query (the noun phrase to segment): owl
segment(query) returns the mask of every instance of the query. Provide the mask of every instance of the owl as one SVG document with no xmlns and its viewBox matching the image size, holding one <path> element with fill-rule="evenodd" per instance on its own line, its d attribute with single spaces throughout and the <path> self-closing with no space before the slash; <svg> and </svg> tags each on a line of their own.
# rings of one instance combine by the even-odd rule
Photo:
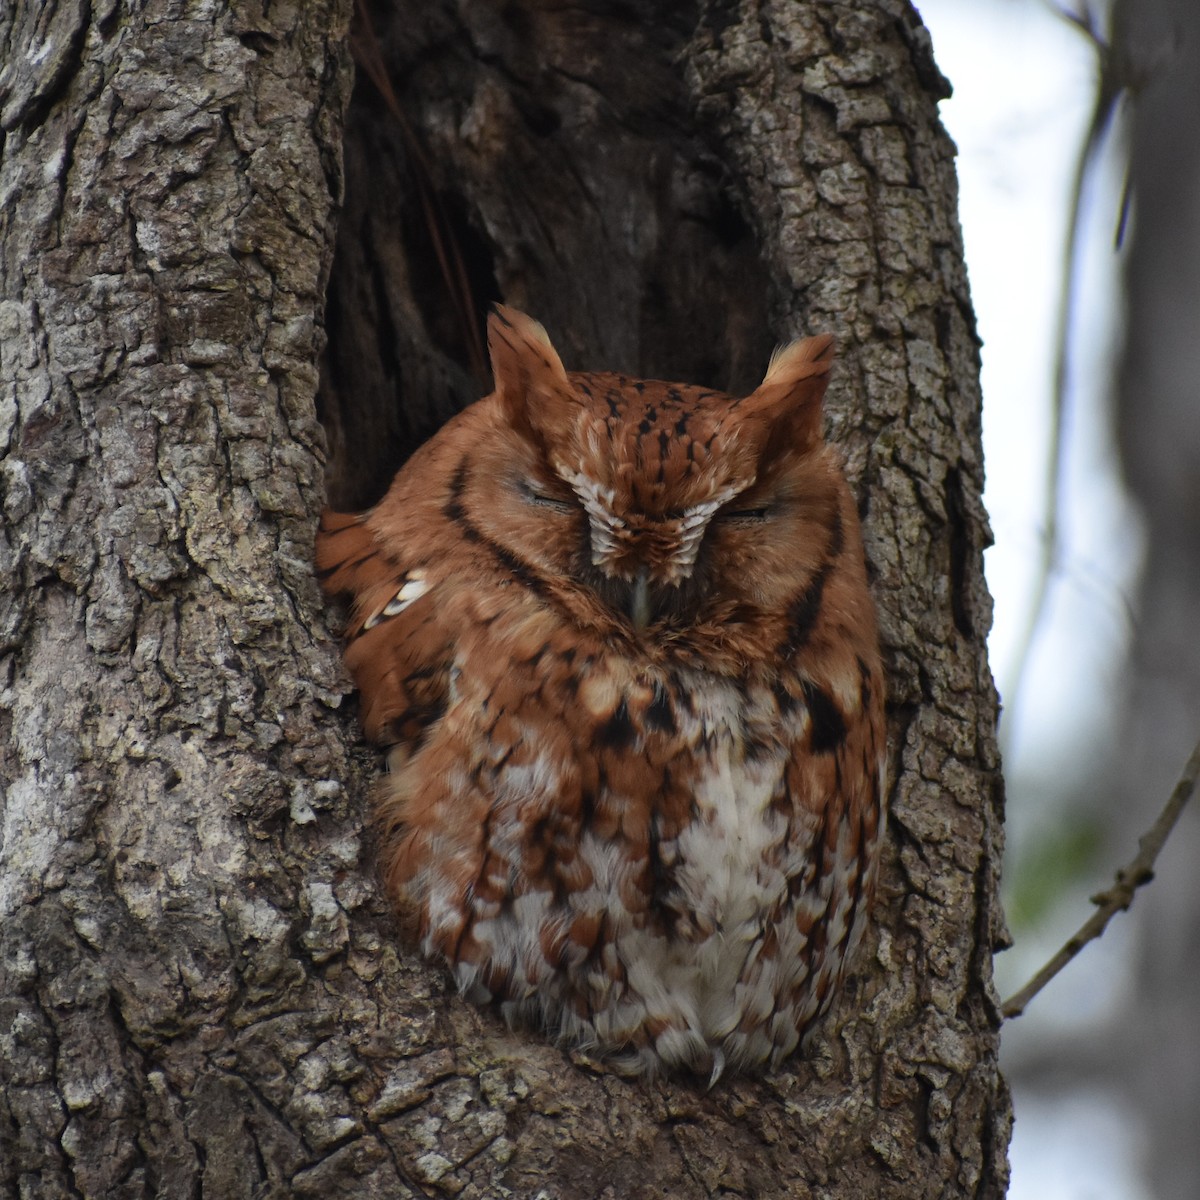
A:
<svg viewBox="0 0 1200 1200">
<path fill-rule="evenodd" d="M 316 549 L 323 588 L 352 598 L 344 657 L 361 693 L 361 720 L 368 737 L 388 748 L 389 768 L 375 801 L 385 882 L 424 953 L 447 964 L 463 994 L 631 1074 L 678 1068 L 707 1075 L 780 1063 L 830 1003 L 865 926 L 875 880 L 883 809 L 884 685 L 855 501 L 820 428 L 833 339 L 813 336 L 775 352 L 762 384 L 748 397 L 608 373 L 567 373 L 541 324 L 499 305 L 487 325 L 495 391 L 458 415 L 409 460 L 376 507 L 362 514 L 325 513 Z"/>
</svg>

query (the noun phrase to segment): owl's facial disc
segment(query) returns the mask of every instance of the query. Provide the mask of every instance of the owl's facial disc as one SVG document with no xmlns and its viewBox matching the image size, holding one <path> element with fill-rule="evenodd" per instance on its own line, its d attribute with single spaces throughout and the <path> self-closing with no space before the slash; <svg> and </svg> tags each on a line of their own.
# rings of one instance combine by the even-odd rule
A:
<svg viewBox="0 0 1200 1200">
<path fill-rule="evenodd" d="M 758 464 L 751 445 L 732 423 L 725 429 L 718 395 L 669 385 L 625 387 L 618 384 L 604 393 L 604 407 L 585 408 L 563 444 L 544 443 L 545 465 L 570 491 L 586 519 L 586 544 L 578 546 L 587 565 L 580 564 L 579 580 L 610 608 L 620 612 L 639 633 L 653 627 L 685 624 L 698 618 L 710 600 L 711 572 L 697 568 L 710 526 L 747 497 L 737 516 L 742 524 L 759 519 L 762 500 Z M 592 381 L 581 392 L 595 401 Z"/>
</svg>

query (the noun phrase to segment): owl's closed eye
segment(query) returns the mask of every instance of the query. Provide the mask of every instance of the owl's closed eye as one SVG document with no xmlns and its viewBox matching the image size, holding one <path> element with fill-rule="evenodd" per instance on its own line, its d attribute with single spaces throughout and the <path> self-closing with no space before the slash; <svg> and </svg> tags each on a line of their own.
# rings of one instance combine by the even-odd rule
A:
<svg viewBox="0 0 1200 1200">
<path fill-rule="evenodd" d="M 834 456 L 821 439 L 821 407 L 833 351 L 830 337 L 803 339 L 775 355 L 759 388 L 746 397 L 614 374 L 567 373 L 540 324 L 500 306 L 488 322 L 495 391 L 454 419 L 403 467 L 383 501 L 363 515 L 325 514 L 317 561 L 326 590 L 352 596 L 345 658 L 361 691 L 366 733 L 394 751 L 376 802 L 385 877 L 398 903 L 415 917 L 422 950 L 449 965 L 464 993 L 634 1072 L 678 1066 L 708 1074 L 780 1061 L 829 1003 L 864 927 L 874 881 L 883 806 L 884 690 L 856 507 Z"/>
</svg>

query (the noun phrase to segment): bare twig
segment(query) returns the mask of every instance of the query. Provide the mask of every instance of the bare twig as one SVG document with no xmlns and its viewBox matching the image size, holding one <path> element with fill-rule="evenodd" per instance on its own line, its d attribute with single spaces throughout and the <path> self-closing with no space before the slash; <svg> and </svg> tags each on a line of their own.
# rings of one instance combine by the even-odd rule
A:
<svg viewBox="0 0 1200 1200">
<path fill-rule="evenodd" d="M 1200 741 L 1198 741 L 1167 803 L 1152 826 L 1139 840 L 1139 851 L 1129 864 L 1118 870 L 1113 886 L 1090 898 L 1098 908 L 1043 968 L 1022 988 L 1002 1004 L 1002 1018 L 1009 1019 L 1021 1015 L 1033 997 L 1039 992 L 1090 942 L 1100 937 L 1115 914 L 1130 907 L 1137 889 L 1152 880 L 1155 861 L 1193 792 L 1200 772 Z"/>
<path fill-rule="evenodd" d="M 1065 457 L 1064 427 L 1066 423 L 1072 323 L 1080 255 L 1079 238 L 1085 190 L 1094 170 L 1112 116 L 1127 84 L 1102 30 L 1100 17 L 1087 4 L 1080 13 L 1051 4 L 1051 8 L 1086 37 L 1096 52 L 1099 70 L 1095 97 L 1087 131 L 1079 149 L 1072 178 L 1055 333 L 1055 355 L 1045 487 L 1046 505 L 1037 575 L 1028 616 L 1021 636 L 1009 687 L 1004 690 L 1005 708 L 1016 712 L 1031 660 L 1033 648 L 1047 608 L 1051 582 L 1061 554 L 1063 539 L 1061 526 Z M 1004 731 L 1006 738 L 1012 722 L 1007 722 Z"/>
</svg>

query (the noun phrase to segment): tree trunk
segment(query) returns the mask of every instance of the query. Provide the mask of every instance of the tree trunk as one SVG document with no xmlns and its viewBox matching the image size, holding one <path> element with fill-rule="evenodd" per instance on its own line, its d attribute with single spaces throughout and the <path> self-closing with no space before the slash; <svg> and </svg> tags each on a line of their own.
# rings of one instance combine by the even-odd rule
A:
<svg viewBox="0 0 1200 1200">
<path fill-rule="evenodd" d="M 1002 812 L 986 636 L 977 349 L 955 214 L 954 150 L 935 117 L 943 84 L 908 0 L 663 4 L 379 3 L 358 33 L 362 71 L 348 111 L 347 0 L 287 6 L 242 2 L 21 3 L 0 15 L 0 356 L 0 552 L 9 584 L 0 595 L 0 775 L 5 789 L 0 910 L 0 1182 L 20 1196 L 903 1197 L 1002 1196 L 1010 1106 L 999 1073 L 989 954 L 1004 936 L 996 899 Z M 502 296 L 544 321 L 570 369 L 609 368 L 738 389 L 755 384 L 773 344 L 801 331 L 835 331 L 842 349 L 828 419 L 858 489 L 891 677 L 892 803 L 877 916 L 857 973 L 806 1054 L 764 1080 L 625 1082 L 469 1006 L 403 942 L 377 888 L 364 813 L 375 756 L 363 749 L 311 573 L 311 537 L 323 499 L 317 361 L 328 328 L 320 406 L 330 443 L 329 492 L 337 504 L 369 504 L 422 436 L 486 388 L 475 348 L 485 301 Z M 344 135 L 346 200 L 327 292 Z M 373 55 L 385 64 L 399 111 L 386 101 Z"/>
<path fill-rule="evenodd" d="M 1131 63 L 1145 68 L 1146 84 L 1134 101 L 1131 146 L 1135 209 L 1127 273 L 1127 325 L 1117 411 L 1123 469 L 1144 519 L 1147 553 L 1135 607 L 1137 616 L 1124 683 L 1122 736 L 1108 765 L 1119 792 L 1114 805 L 1114 856 L 1126 857 L 1170 792 L 1200 731 L 1200 636 L 1200 476 L 1196 463 L 1200 418 L 1195 392 L 1200 365 L 1194 318 L 1200 303 L 1200 145 L 1178 133 L 1200 106 L 1200 11 L 1191 0 L 1155 0 L 1148 4 L 1123 3 L 1116 34 Z M 1194 1032 L 1200 984 L 1200 825 L 1193 810 L 1175 830 L 1155 870 L 1155 882 L 1135 904 L 1139 948 L 1123 1006 L 1113 1021 L 1119 1054 L 1104 1056 L 1108 1087 L 1115 1069 L 1129 1111 L 1140 1119 L 1147 1167 L 1156 1200 L 1192 1200 L 1200 1191 L 1200 1148 L 1196 1136 L 1196 1115 L 1200 1110 L 1200 1046 Z"/>
</svg>

